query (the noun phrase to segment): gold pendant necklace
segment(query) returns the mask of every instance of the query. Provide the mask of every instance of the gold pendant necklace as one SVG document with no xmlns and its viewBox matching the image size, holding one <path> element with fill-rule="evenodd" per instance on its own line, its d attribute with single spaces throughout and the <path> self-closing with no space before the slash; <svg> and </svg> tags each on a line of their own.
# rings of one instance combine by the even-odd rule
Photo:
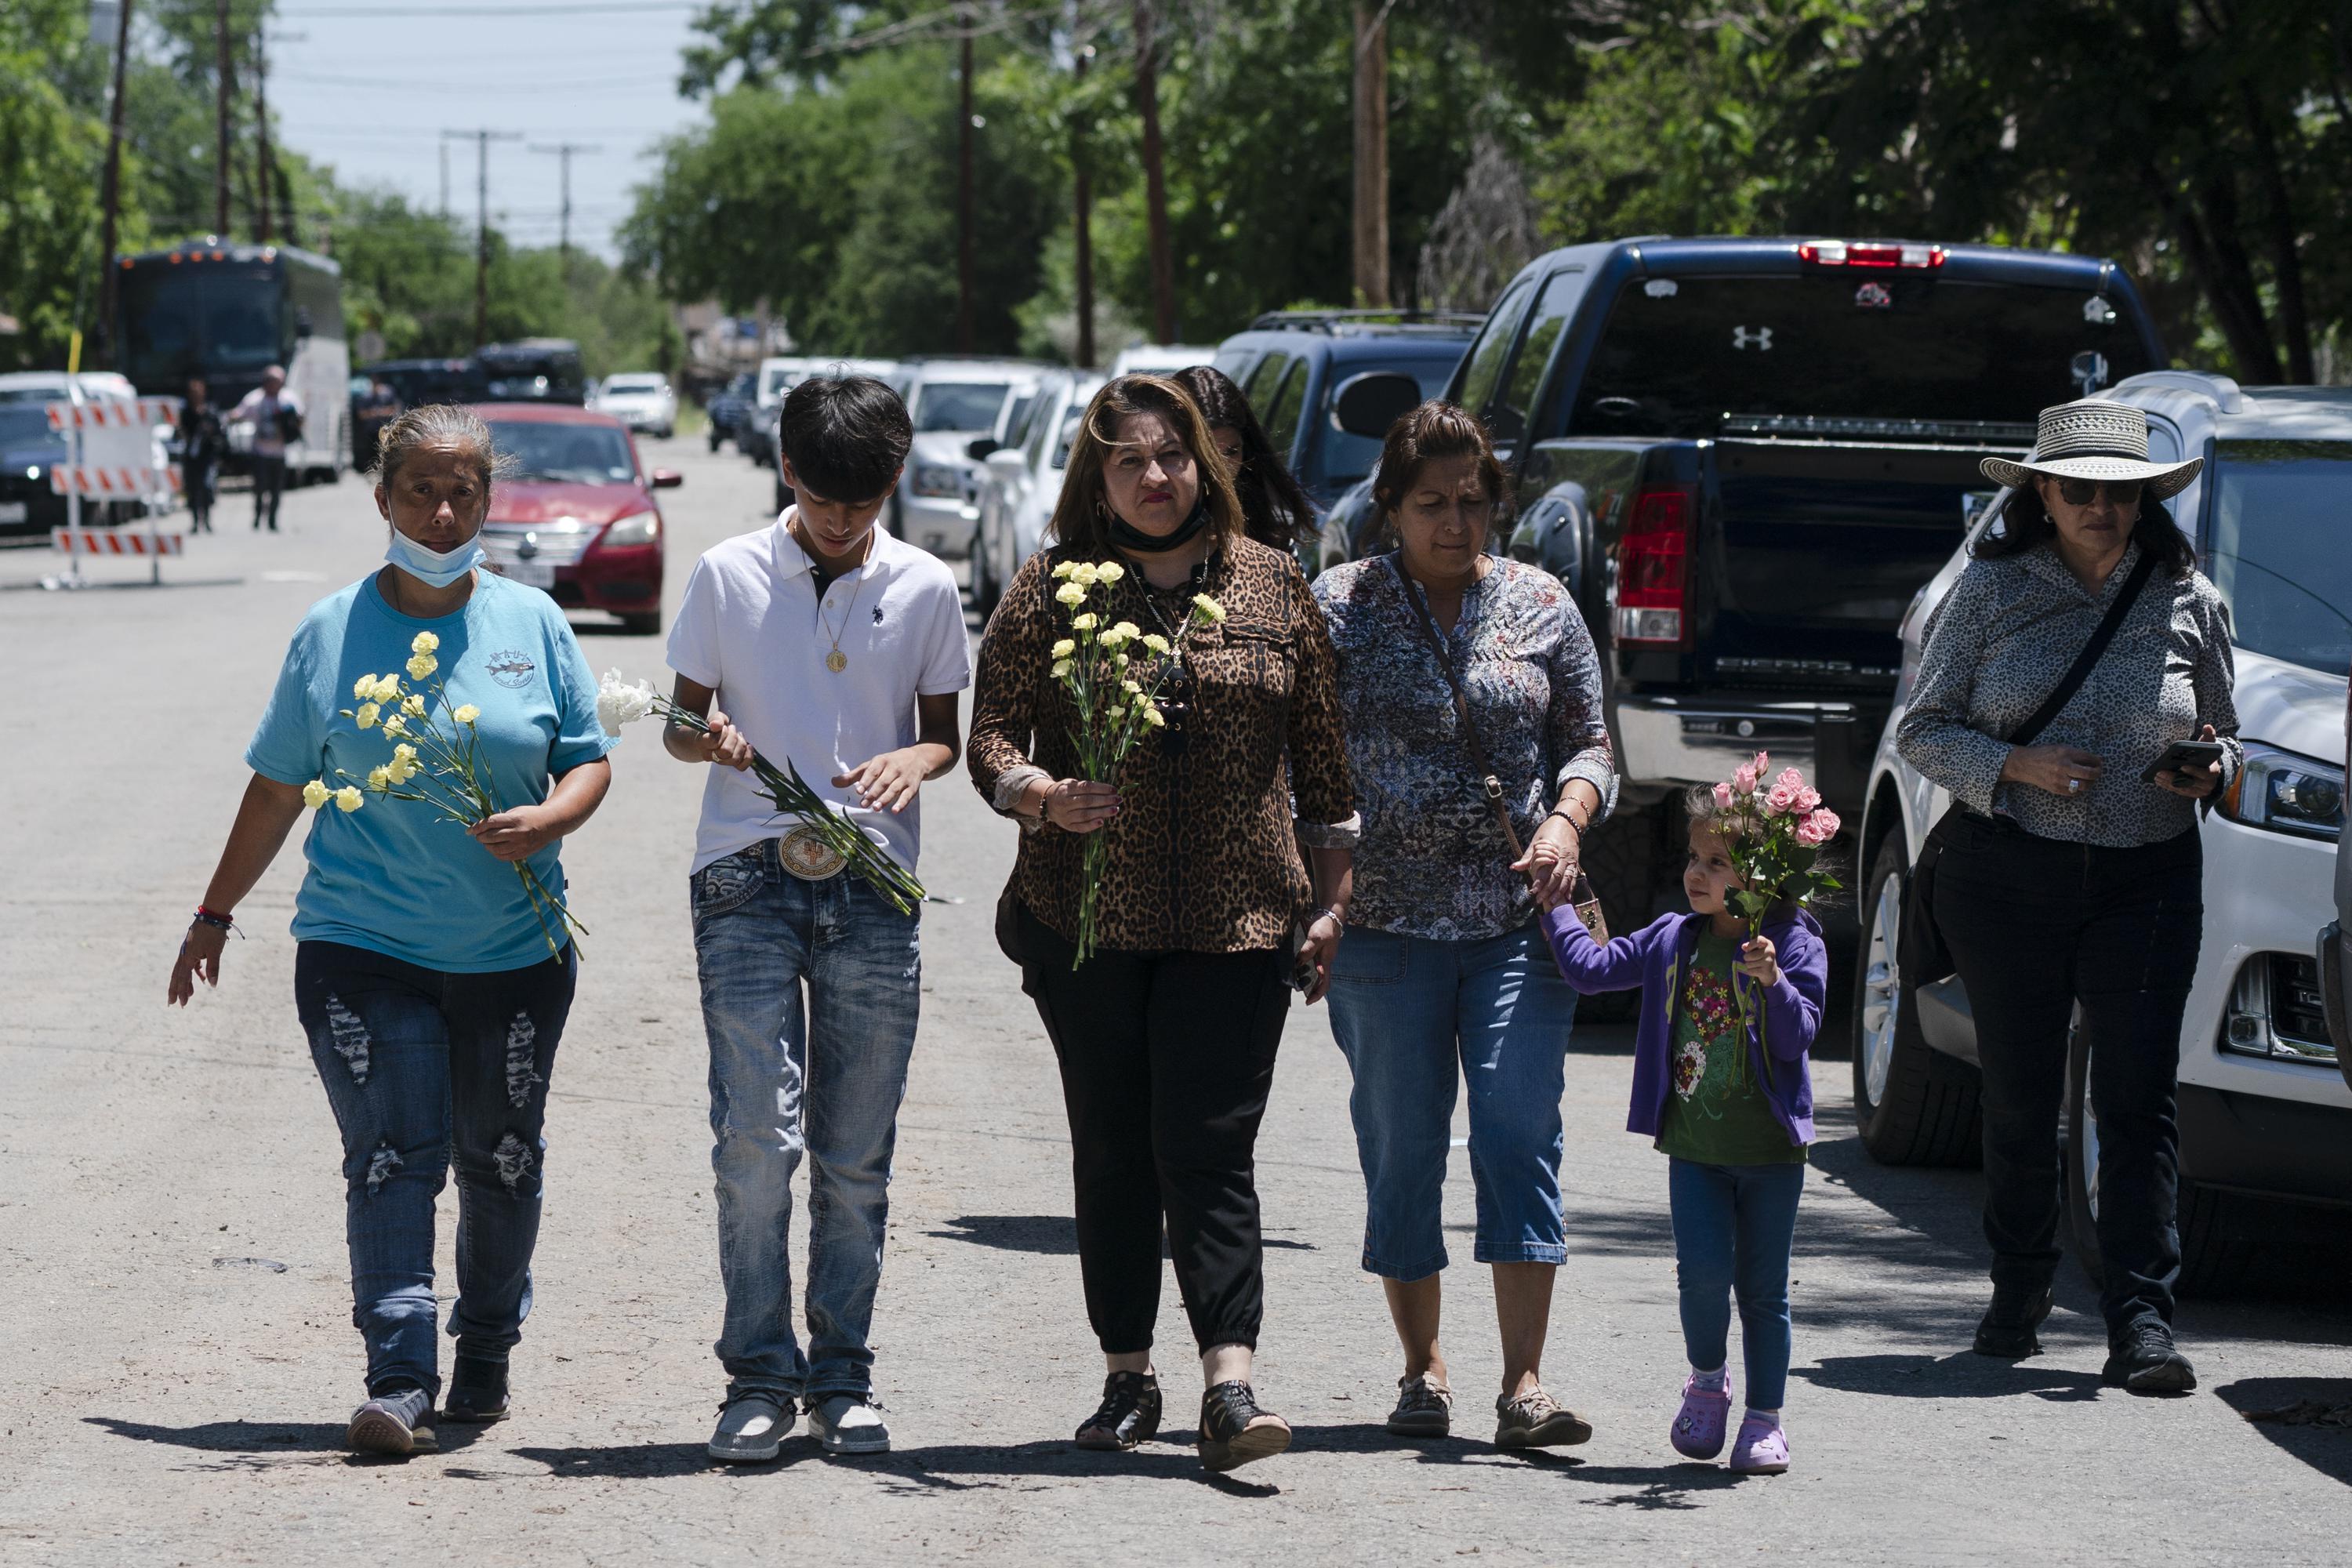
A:
<svg viewBox="0 0 2352 1568">
<path fill-rule="evenodd" d="M 840 638 L 845 632 L 856 603 L 857 589 L 863 586 L 862 574 L 859 584 L 853 589 L 838 631 L 825 618 L 822 599 L 819 604 L 821 627 L 827 635 L 832 647 L 824 660 L 825 669 L 838 675 L 847 668 L 848 658 L 840 648 Z M 869 530 L 866 546 L 856 565 L 849 570 L 860 574 L 871 559 L 875 544 L 875 533 Z M 809 552 L 814 563 L 814 552 L 812 549 Z M 804 551 L 808 547 L 803 541 Z"/>
</svg>

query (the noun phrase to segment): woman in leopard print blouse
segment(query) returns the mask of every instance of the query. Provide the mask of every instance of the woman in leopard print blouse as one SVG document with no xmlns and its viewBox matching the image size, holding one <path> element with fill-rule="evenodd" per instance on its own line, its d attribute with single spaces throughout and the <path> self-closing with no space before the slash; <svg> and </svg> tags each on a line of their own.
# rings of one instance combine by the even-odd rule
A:
<svg viewBox="0 0 2352 1568">
<path fill-rule="evenodd" d="M 1080 1447 L 1129 1449 L 1157 1430 L 1161 1403 L 1149 1350 L 1158 1306 L 1163 1224 L 1205 1373 L 1200 1450 L 1213 1470 L 1281 1452 L 1289 1428 L 1256 1405 L 1249 1379 L 1262 1311 L 1262 1248 L 1252 1161 L 1287 1004 L 1293 931 L 1306 932 L 1297 969 L 1319 1001 L 1344 919 L 1356 819 L 1341 731 L 1332 647 L 1308 588 L 1289 557 L 1244 537 L 1240 501 L 1197 405 L 1173 381 L 1135 374 L 1112 380 L 1094 399 L 1075 438 L 1048 551 L 1030 559 L 1011 583 L 981 645 L 968 759 L 981 794 L 1024 830 L 999 926 L 1056 1049 L 1071 1126 L 1080 1258 L 1087 1311 L 1108 1363 L 1102 1407 L 1077 1430 Z M 1164 728 L 1130 755 L 1115 784 L 1078 778 L 1066 693 L 1050 673 L 1050 647 L 1066 630 L 1050 597 L 1056 563 L 1115 561 L 1126 565 L 1101 612 L 1180 643 Z M 1109 833 L 1094 955 L 1073 969 L 1086 835 Z M 1196 593 L 1223 605 L 1222 622 L 1185 628 Z"/>
</svg>

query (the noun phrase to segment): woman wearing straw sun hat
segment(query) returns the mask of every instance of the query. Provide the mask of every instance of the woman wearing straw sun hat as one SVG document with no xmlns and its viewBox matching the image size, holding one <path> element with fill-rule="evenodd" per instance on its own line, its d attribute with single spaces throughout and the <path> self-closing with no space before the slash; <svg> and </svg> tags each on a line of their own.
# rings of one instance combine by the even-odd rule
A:
<svg viewBox="0 0 2352 1568">
<path fill-rule="evenodd" d="M 2091 398 L 2043 410 L 2031 460 L 1983 459 L 1982 472 L 2013 492 L 1930 625 L 1910 705 L 1896 731 L 1900 752 L 1957 803 L 1933 832 L 1932 919 L 1969 993 L 1979 1050 L 1992 1301 L 1975 1335 L 1979 1353 L 2016 1358 L 2039 1352 L 2035 1329 L 2051 1309 L 2060 1201 L 2057 1124 L 2066 1072 L 2070 1016 L 2080 1004 L 2099 1133 L 2097 1222 L 2109 1347 L 2104 1377 L 2137 1393 L 2186 1393 L 2196 1379 L 2169 1335 L 2177 1274 L 2175 1079 L 2182 1017 L 2201 934 L 2201 857 L 2197 811 L 2233 777 L 2239 763 L 2231 635 L 2223 605 L 2163 503 L 2192 480 L 2202 461 L 2150 462 L 2145 415 L 2129 405 Z"/>
</svg>

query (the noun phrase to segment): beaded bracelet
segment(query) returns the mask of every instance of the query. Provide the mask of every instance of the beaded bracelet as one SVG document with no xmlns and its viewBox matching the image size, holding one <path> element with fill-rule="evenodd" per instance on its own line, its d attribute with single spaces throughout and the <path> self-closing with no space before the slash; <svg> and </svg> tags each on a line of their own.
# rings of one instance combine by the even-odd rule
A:
<svg viewBox="0 0 2352 1568">
<path fill-rule="evenodd" d="M 194 919 L 196 922 L 226 931 L 234 928 L 233 917 L 211 910 L 207 907 L 200 905 L 194 912 Z"/>
</svg>

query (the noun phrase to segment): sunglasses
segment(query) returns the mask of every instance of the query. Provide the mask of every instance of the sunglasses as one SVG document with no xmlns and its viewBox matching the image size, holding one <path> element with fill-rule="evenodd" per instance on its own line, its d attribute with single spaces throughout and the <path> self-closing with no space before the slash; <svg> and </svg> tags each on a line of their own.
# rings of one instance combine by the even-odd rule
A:
<svg viewBox="0 0 2352 1568">
<path fill-rule="evenodd" d="M 2071 506 L 2083 507 L 2091 505 L 2102 490 L 2115 502 L 2121 507 L 2133 506 L 2140 500 L 2145 481 L 2102 481 L 2072 478 L 2063 478 L 2058 480 L 2058 489 L 2063 500 Z"/>
</svg>

